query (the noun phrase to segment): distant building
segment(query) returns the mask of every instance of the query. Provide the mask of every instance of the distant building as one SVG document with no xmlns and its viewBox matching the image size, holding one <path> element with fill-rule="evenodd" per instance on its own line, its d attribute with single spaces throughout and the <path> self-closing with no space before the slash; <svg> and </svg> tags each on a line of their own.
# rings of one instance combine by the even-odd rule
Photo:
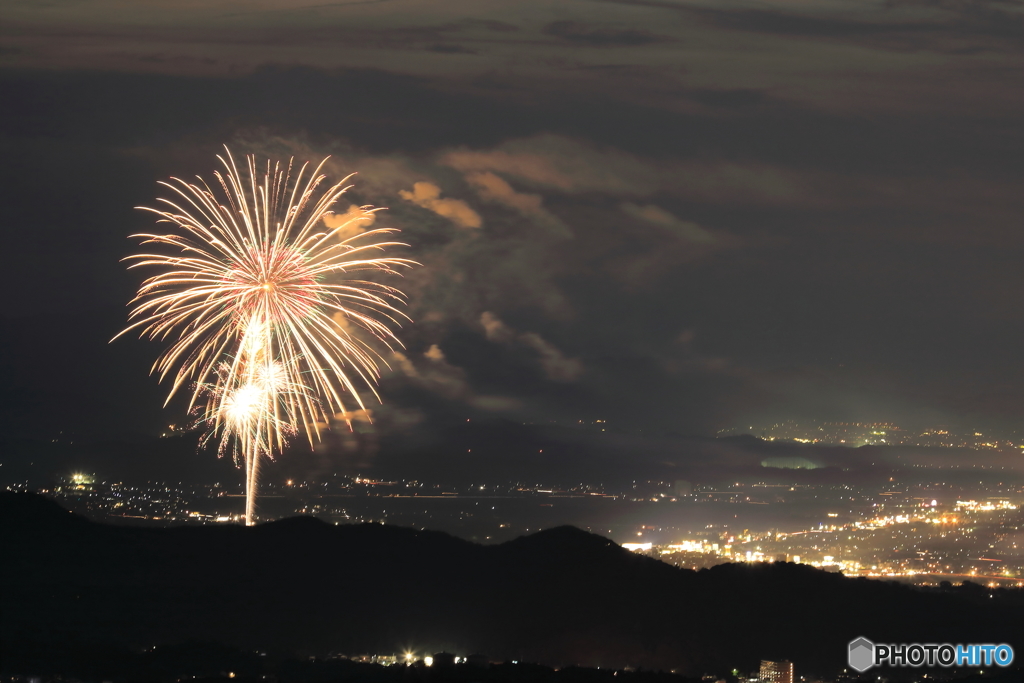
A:
<svg viewBox="0 0 1024 683">
<path fill-rule="evenodd" d="M 761 662 L 759 679 L 763 683 L 793 683 L 794 679 L 793 666 L 792 662 L 785 660 L 779 662 L 763 660 Z"/>
<path fill-rule="evenodd" d="M 686 480 L 676 480 L 674 483 L 673 488 L 677 496 L 688 496 L 692 495 L 692 485 L 690 481 Z"/>
</svg>

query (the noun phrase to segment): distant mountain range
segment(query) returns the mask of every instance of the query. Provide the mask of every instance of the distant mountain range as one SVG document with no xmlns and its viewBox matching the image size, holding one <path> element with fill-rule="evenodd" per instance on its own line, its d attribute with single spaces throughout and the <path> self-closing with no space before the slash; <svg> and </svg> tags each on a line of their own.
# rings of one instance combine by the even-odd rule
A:
<svg viewBox="0 0 1024 683">
<path fill-rule="evenodd" d="M 881 581 L 854 579 L 795 564 L 724 565 L 695 573 L 631 553 L 605 538 L 570 527 L 554 528 L 496 546 L 481 546 L 440 533 L 381 525 L 331 525 L 310 517 L 291 518 L 254 527 L 200 526 L 155 529 L 111 526 L 89 521 L 36 494 L 1 492 L 0 497 L 0 545 L 3 549 L 3 589 L 0 594 L 5 673 L 47 659 L 70 670 L 85 660 L 134 649 L 196 641 L 267 652 L 322 656 L 330 652 L 425 652 L 484 653 L 494 659 L 609 667 L 633 666 L 680 671 L 690 675 L 755 669 L 760 659 L 791 659 L 800 673 L 834 673 L 844 668 L 847 642 L 862 635 L 876 642 L 1007 642 L 1024 654 L 1024 591 L 968 586 L 929 591 Z"/>
<path fill-rule="evenodd" d="M 853 447 L 762 440 L 748 435 L 718 438 L 662 434 L 636 434 L 552 425 L 534 425 L 493 418 L 468 422 L 450 420 L 376 434 L 360 434 L 361 446 L 344 445 L 338 433 L 326 432 L 315 450 L 304 442 L 295 442 L 282 457 L 264 466 L 266 481 L 305 480 L 343 474 L 459 485 L 519 481 L 552 485 L 603 484 L 613 488 L 628 488 L 634 481 L 686 479 L 704 484 L 752 480 L 782 483 L 877 485 L 893 476 L 902 481 L 915 481 L 938 468 L 943 468 L 942 482 L 977 486 L 982 479 L 999 482 L 1022 469 L 1019 455 L 938 447 L 880 446 Z M 199 432 L 183 432 L 164 439 L 140 434 L 77 435 L 61 434 L 48 439 L 0 434 L 0 485 L 27 482 L 31 488 L 44 488 L 78 470 L 97 474 L 101 480 L 126 482 L 163 481 L 204 486 L 216 482 L 241 485 L 243 478 L 229 458 L 216 458 L 214 447 L 198 448 Z M 779 469 L 762 465 L 794 458 L 815 463 L 818 470 Z"/>
</svg>

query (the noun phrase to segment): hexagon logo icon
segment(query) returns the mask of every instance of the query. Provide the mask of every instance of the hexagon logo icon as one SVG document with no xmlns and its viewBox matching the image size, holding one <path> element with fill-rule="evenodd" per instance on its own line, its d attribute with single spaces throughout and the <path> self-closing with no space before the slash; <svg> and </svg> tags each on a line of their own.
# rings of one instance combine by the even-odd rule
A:
<svg viewBox="0 0 1024 683">
<path fill-rule="evenodd" d="M 874 644 L 862 636 L 848 643 L 848 663 L 851 668 L 858 672 L 863 672 L 872 667 L 874 663 Z"/>
</svg>

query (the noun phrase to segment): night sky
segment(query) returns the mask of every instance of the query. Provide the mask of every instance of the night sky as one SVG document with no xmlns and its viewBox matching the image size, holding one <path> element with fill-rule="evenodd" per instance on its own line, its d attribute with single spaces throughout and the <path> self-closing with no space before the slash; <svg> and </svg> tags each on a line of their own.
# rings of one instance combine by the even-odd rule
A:
<svg viewBox="0 0 1024 683">
<path fill-rule="evenodd" d="M 129 338 L 107 343 L 123 326 L 139 278 L 119 261 L 137 248 L 128 235 L 153 228 L 152 217 L 132 207 L 153 204 L 167 176 L 211 178 L 222 143 L 241 153 L 316 161 L 329 154 L 332 180 L 358 170 L 349 201 L 387 207 L 376 225 L 400 228 L 419 267 L 402 282 L 414 322 L 397 333 L 407 348 L 384 379 L 377 428 L 387 433 L 464 418 L 521 422 L 605 419 L 622 429 L 710 436 L 723 427 L 779 419 L 888 421 L 910 425 L 955 423 L 1015 429 L 1024 410 L 1024 128 L 1024 13 L 1019 2 L 979 0 L 865 0 L 514 2 L 388 0 L 316 3 L 269 0 L 207 1 L 17 0 L 0 7 L 0 221 L 3 227 L 2 427 L 9 432 L 156 432 L 182 418 L 181 406 L 161 407 L 167 391 L 147 371 L 162 346 Z"/>
</svg>

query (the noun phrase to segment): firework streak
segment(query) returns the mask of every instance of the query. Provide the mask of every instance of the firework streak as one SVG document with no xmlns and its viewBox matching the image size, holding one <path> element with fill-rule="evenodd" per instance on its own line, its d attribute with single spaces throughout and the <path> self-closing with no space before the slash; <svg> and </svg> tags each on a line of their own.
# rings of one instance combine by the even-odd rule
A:
<svg viewBox="0 0 1024 683">
<path fill-rule="evenodd" d="M 130 256 L 131 267 L 156 267 L 160 271 L 143 282 L 133 303 L 128 330 L 138 329 L 151 339 L 171 342 L 151 370 L 173 383 L 167 401 L 184 388 L 189 392 L 189 409 L 198 411 L 209 429 L 205 440 L 218 439 L 220 454 L 230 451 L 246 473 L 246 524 L 253 524 L 260 460 L 281 452 L 290 436 L 304 431 L 311 444 L 332 418 L 347 422 L 351 410 L 366 408 L 358 390 L 366 388 L 380 401 L 375 387 L 385 361 L 378 349 L 400 345 L 390 326 L 399 324 L 404 295 L 397 289 L 352 274 L 397 275 L 399 269 L 418 265 L 410 260 L 382 256 L 387 249 L 407 245 L 387 240 L 392 229 L 358 230 L 359 223 L 371 223 L 375 209 L 365 206 L 348 211 L 347 220 L 335 221 L 331 209 L 347 189 L 347 178 L 321 192 L 323 160 L 310 174 L 304 163 L 293 176 L 293 164 L 270 163 L 261 171 L 251 155 L 242 174 L 229 150 L 220 159 L 225 172 L 215 172 L 219 193 L 200 178 L 194 184 L 173 178 L 163 185 L 178 195 L 173 199 L 159 199 L 162 209 L 139 207 L 178 227 L 178 233 L 134 235 L 173 254 L 146 253 Z"/>
</svg>

